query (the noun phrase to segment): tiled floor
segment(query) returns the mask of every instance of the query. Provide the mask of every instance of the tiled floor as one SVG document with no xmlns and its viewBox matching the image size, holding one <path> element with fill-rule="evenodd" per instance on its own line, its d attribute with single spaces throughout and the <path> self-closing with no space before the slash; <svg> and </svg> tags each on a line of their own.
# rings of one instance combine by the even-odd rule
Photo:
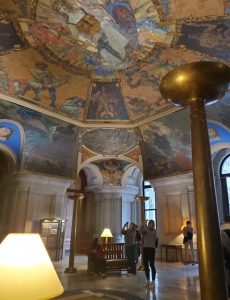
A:
<svg viewBox="0 0 230 300">
<path fill-rule="evenodd" d="M 156 263 L 157 275 L 155 286 L 155 288 L 145 289 L 145 275 L 143 271 L 138 271 L 136 276 L 129 277 L 126 273 L 108 273 L 106 279 L 100 279 L 92 275 L 87 275 L 86 267 L 87 265 L 87 258 L 83 256 L 76 256 L 75 262 L 75 266 L 78 270 L 78 272 L 74 274 L 65 274 L 64 271 L 68 264 L 68 257 L 57 263 L 54 263 L 61 280 L 64 287 L 65 291 L 78 290 L 89 290 L 120 291 L 130 296 L 126 298 L 132 300 L 132 295 L 148 300 L 152 299 L 163 300 L 196 300 L 200 299 L 200 292 L 199 281 L 198 266 L 184 265 L 181 263 L 164 263 L 158 262 Z"/>
</svg>

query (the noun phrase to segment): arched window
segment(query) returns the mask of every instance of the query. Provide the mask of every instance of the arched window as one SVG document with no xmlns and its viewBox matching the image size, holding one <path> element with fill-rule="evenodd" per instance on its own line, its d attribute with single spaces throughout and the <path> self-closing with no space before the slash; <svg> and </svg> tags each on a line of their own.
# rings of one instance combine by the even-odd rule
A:
<svg viewBox="0 0 230 300">
<path fill-rule="evenodd" d="M 144 196 L 147 196 L 151 198 L 147 201 L 145 201 L 145 218 L 146 220 L 150 220 L 150 219 L 154 220 L 156 225 L 157 225 L 156 214 L 156 205 L 155 196 L 155 192 L 150 183 L 151 182 L 145 181 L 143 183 L 143 190 Z"/>
<path fill-rule="evenodd" d="M 223 161 L 220 167 L 220 174 L 222 187 L 223 205 L 224 214 L 225 218 L 230 216 L 230 155 L 228 155 Z"/>
</svg>

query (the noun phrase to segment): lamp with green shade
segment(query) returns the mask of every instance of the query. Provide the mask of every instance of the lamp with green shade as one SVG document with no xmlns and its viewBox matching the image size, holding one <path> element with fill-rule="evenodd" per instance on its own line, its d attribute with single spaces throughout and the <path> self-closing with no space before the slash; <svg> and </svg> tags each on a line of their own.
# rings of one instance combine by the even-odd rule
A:
<svg viewBox="0 0 230 300">
<path fill-rule="evenodd" d="M 15 234 L 10 234 L 4 239 L 0 245 L 0 300 L 37 300 L 50 299 L 62 294 L 64 290 L 42 241 L 39 234 L 26 234 L 17 233 Z"/>
</svg>

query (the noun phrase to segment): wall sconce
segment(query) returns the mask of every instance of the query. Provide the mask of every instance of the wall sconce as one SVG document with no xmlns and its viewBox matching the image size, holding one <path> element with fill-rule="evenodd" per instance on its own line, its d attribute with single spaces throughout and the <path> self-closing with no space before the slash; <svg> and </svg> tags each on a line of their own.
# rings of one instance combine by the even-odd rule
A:
<svg viewBox="0 0 230 300">
<path fill-rule="evenodd" d="M 64 290 L 42 241 L 39 234 L 25 234 L 18 233 L 14 234 L 10 234 L 4 239 L 0 245 L 0 300 L 25 300 L 50 299 L 62 294 Z"/>
<path fill-rule="evenodd" d="M 105 238 L 105 242 L 107 245 L 108 241 L 108 238 L 114 237 L 113 236 L 110 229 L 108 228 L 104 228 L 104 229 L 101 235 L 102 238 Z"/>
</svg>

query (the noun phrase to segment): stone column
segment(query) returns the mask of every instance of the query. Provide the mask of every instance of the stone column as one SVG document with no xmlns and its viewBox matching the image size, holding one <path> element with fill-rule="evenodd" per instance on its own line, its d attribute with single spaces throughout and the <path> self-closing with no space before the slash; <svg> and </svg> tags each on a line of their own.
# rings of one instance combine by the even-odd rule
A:
<svg viewBox="0 0 230 300">
<path fill-rule="evenodd" d="M 101 186 L 92 188 L 94 189 L 86 188 L 91 191 L 94 191 L 95 197 L 94 199 L 95 203 L 95 228 L 94 235 L 99 237 L 105 227 L 110 228 L 113 235 L 112 242 L 122 242 L 123 240 L 120 232 L 123 225 L 126 221 L 132 222 L 130 221 L 136 222 L 137 216 L 132 213 L 132 204 L 137 205 L 134 199 L 139 190 L 139 188 L 135 186 L 131 187 L 124 187 L 116 186 L 106 187 Z"/>
</svg>

